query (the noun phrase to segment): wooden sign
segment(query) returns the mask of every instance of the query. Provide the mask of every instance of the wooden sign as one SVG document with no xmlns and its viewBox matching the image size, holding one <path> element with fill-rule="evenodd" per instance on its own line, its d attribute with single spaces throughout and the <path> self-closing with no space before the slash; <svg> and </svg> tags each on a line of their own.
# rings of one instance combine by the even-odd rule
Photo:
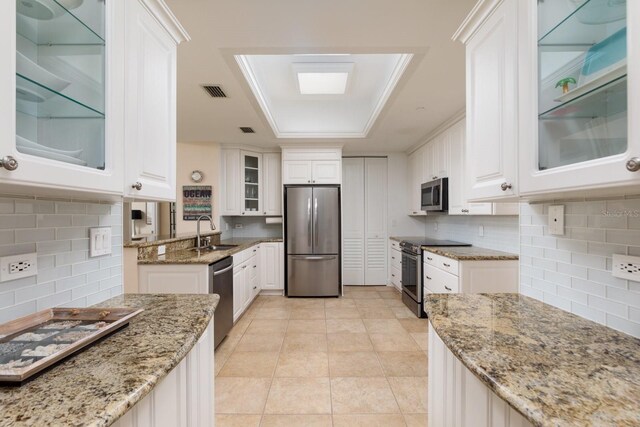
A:
<svg viewBox="0 0 640 427">
<path fill-rule="evenodd" d="M 194 221 L 203 215 L 212 215 L 212 186 L 183 186 L 183 220 L 188 221 Z"/>
</svg>

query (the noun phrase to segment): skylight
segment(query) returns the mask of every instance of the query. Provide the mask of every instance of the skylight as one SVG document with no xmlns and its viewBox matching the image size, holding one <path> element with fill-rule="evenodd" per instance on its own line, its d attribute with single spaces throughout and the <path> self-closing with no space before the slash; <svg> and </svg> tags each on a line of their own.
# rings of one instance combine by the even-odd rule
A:
<svg viewBox="0 0 640 427">
<path fill-rule="evenodd" d="M 302 95 L 340 95 L 345 94 L 349 75 L 348 72 L 297 72 L 299 90 Z"/>
</svg>

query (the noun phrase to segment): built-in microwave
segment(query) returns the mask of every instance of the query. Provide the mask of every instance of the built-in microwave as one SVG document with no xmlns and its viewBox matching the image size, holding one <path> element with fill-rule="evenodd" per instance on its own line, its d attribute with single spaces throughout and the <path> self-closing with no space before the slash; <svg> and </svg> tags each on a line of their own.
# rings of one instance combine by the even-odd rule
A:
<svg viewBox="0 0 640 427">
<path fill-rule="evenodd" d="M 448 212 L 448 178 L 442 178 L 424 183 L 421 187 L 421 210 L 429 212 Z"/>
</svg>

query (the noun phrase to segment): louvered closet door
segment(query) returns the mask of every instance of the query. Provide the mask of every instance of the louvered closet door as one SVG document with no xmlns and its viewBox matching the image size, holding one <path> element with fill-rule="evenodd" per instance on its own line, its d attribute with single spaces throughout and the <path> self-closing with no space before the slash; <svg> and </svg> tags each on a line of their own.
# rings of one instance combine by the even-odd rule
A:
<svg viewBox="0 0 640 427">
<path fill-rule="evenodd" d="M 365 158 L 345 158 L 342 163 L 343 167 L 342 197 L 343 215 L 343 285 L 362 285 L 365 281 L 365 252 L 364 248 L 365 238 L 365 196 L 364 191 L 365 183 L 364 179 L 365 175 L 364 168 Z"/>
<path fill-rule="evenodd" d="M 364 210 L 365 216 L 365 260 L 364 285 L 386 285 L 388 281 L 387 264 L 387 158 L 365 158 L 364 191 L 365 206 Z"/>
</svg>

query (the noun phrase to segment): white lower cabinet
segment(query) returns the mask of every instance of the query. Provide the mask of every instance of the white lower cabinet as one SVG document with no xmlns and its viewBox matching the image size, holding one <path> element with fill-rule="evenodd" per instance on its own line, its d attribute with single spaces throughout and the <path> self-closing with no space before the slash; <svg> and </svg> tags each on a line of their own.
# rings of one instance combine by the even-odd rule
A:
<svg viewBox="0 0 640 427">
<path fill-rule="evenodd" d="M 261 287 L 263 291 L 275 291 L 280 292 L 284 290 L 284 243 L 280 242 L 272 242 L 268 243 L 260 243 L 260 261 Z"/>
<path fill-rule="evenodd" d="M 532 424 L 516 411 L 484 384 L 468 369 L 462 363 L 446 346 L 430 324 L 429 326 L 428 361 L 428 426 L 488 427 L 532 427 Z"/>
<path fill-rule="evenodd" d="M 212 320 L 194 347 L 176 367 L 151 390 L 151 392 L 114 423 L 113 427 L 213 427 L 215 423 L 214 392 L 214 325 Z"/>
<path fill-rule="evenodd" d="M 389 283 L 395 287 L 396 289 L 401 290 L 402 282 L 402 254 L 401 249 L 398 242 L 394 240 L 390 240 L 389 249 Z"/>
<path fill-rule="evenodd" d="M 234 322 L 243 314 L 260 291 L 260 285 L 258 278 L 260 278 L 258 249 L 259 245 L 257 245 L 233 255 L 234 265 L 233 274 L 234 284 L 234 302 L 233 306 L 234 318 Z"/>
</svg>

